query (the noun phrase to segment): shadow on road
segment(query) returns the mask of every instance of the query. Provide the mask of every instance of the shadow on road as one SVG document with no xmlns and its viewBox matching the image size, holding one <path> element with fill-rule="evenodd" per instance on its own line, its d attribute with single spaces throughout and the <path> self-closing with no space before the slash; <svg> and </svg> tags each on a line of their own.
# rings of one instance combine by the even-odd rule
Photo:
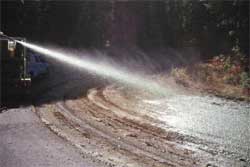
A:
<svg viewBox="0 0 250 167">
<path fill-rule="evenodd" d="M 46 104 L 68 99 L 74 99 L 80 96 L 84 96 L 87 92 L 91 88 L 103 86 L 109 82 L 105 81 L 94 75 L 80 69 L 52 60 L 48 60 L 50 66 L 49 73 L 33 80 L 31 86 L 28 91 L 24 94 L 20 95 L 14 95 L 16 94 L 2 96 L 1 101 L 1 109 L 10 108 L 16 108 L 21 106 L 38 105 Z"/>
</svg>

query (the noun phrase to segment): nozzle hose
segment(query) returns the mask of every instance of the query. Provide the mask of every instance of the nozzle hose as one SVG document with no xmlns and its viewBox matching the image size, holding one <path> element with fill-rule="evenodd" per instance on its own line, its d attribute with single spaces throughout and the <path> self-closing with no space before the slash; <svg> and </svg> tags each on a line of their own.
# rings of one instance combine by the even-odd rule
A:
<svg viewBox="0 0 250 167">
<path fill-rule="evenodd" d="M 1 30 L 0 32 L 0 37 L 3 37 L 13 41 L 16 41 L 14 38 L 10 37 L 7 35 L 5 35 Z"/>
</svg>

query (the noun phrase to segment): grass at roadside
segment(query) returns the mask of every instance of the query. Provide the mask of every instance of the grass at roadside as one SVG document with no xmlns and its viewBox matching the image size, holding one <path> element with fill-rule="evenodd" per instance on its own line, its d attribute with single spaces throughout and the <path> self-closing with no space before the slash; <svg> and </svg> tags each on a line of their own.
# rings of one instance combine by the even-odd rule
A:
<svg viewBox="0 0 250 167">
<path fill-rule="evenodd" d="M 224 97 L 226 98 L 243 100 L 250 101 L 250 75 L 247 69 L 247 65 L 244 65 L 244 60 L 236 56 L 225 56 L 221 55 L 210 60 L 204 63 L 199 63 L 184 67 L 172 69 L 171 74 L 174 78 L 177 83 L 189 88 L 193 88 L 202 91 L 214 94 L 218 96 Z"/>
</svg>

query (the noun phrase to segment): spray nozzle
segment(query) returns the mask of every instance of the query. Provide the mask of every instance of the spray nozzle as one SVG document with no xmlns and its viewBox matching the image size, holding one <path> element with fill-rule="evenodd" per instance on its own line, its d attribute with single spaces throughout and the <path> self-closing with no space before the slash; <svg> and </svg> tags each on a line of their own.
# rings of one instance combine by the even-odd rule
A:
<svg viewBox="0 0 250 167">
<path fill-rule="evenodd" d="M 7 36 L 9 35 L 5 35 L 1 30 L 0 33 L 0 38 L 1 36 L 0 40 L 2 38 L 7 39 L 14 42 L 17 41 L 12 37 Z"/>
</svg>

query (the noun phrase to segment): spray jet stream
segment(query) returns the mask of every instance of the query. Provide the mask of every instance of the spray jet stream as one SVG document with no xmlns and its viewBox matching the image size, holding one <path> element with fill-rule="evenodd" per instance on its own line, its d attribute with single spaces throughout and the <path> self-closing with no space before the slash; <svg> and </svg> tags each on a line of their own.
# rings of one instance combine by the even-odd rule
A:
<svg viewBox="0 0 250 167">
<path fill-rule="evenodd" d="M 105 64 L 101 64 L 86 60 L 81 59 L 72 55 L 65 54 L 61 52 L 56 51 L 42 47 L 36 45 L 21 41 L 16 41 L 19 43 L 28 48 L 32 50 L 50 57 L 61 61 L 84 69 L 99 75 L 114 79 L 115 80 L 129 85 L 137 88 L 146 90 L 156 95 L 165 96 L 168 92 L 166 88 L 161 86 L 157 83 L 151 80 L 141 76 L 137 76 L 123 71 L 118 70 L 112 67 Z"/>
</svg>

